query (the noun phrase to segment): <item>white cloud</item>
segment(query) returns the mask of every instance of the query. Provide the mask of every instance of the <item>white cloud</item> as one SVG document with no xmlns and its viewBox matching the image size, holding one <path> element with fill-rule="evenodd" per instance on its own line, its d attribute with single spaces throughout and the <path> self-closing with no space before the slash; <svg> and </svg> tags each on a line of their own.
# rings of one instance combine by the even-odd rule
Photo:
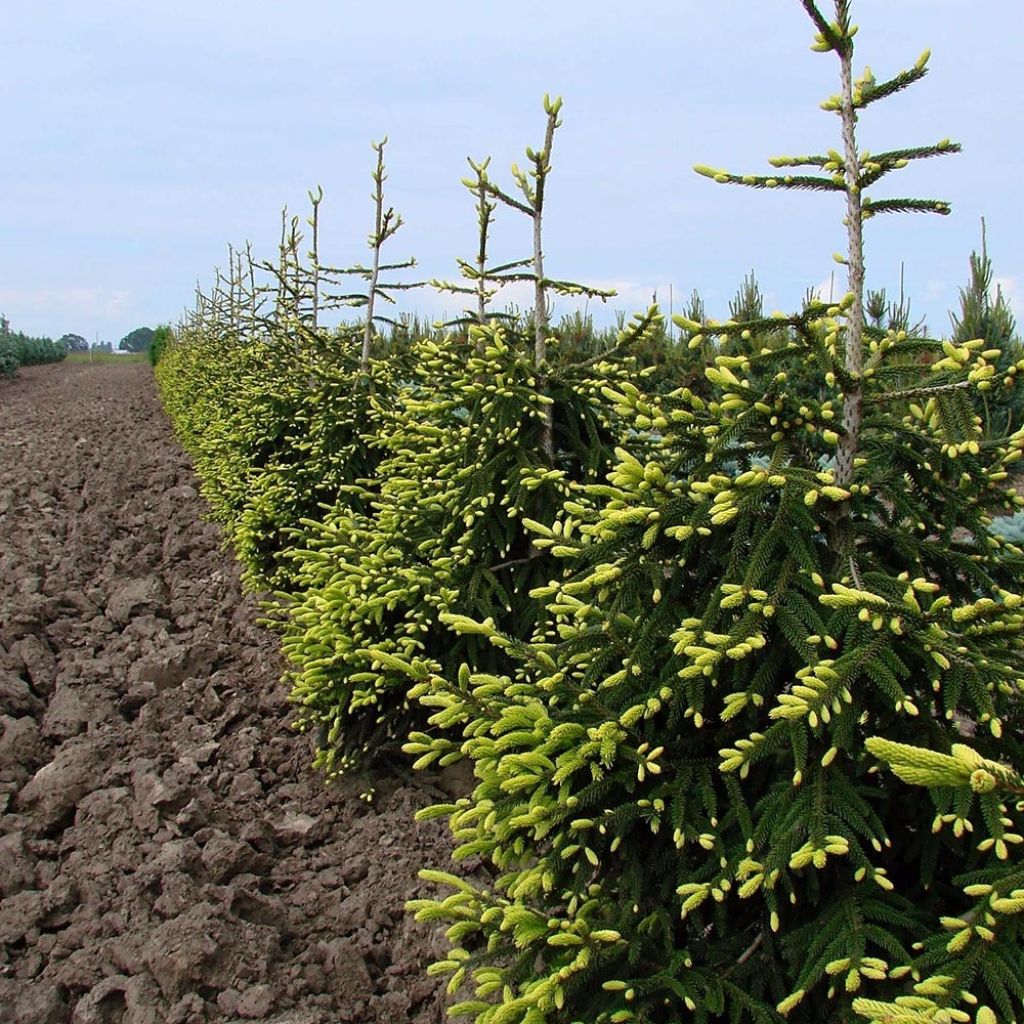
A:
<svg viewBox="0 0 1024 1024">
<path fill-rule="evenodd" d="M 690 295 L 666 283 L 641 283 L 625 280 L 608 280 L 604 281 L 587 281 L 590 286 L 606 290 L 613 290 L 616 294 L 604 303 L 609 309 L 622 310 L 630 316 L 634 313 L 646 311 L 653 302 L 657 302 L 662 312 L 667 315 L 671 307 L 678 313 Z M 601 305 L 600 300 L 593 300 L 590 305 L 592 310 Z"/>
<path fill-rule="evenodd" d="M 838 273 L 832 272 L 829 276 L 813 287 L 812 292 L 819 301 L 832 302 L 842 298 L 845 293 L 845 282 Z"/>
<path fill-rule="evenodd" d="M 107 290 L 84 287 L 68 287 L 70 288 L 0 289 L 0 308 L 6 311 L 12 322 L 16 324 L 19 315 L 46 315 L 77 322 L 87 320 L 92 321 L 118 317 L 127 312 L 132 295 L 127 290 Z"/>
</svg>

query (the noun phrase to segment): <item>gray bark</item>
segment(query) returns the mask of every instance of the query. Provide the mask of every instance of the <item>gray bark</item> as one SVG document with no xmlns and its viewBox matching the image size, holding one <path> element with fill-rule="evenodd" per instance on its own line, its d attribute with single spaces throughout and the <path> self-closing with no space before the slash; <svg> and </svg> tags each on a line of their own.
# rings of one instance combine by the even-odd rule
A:
<svg viewBox="0 0 1024 1024">
<path fill-rule="evenodd" d="M 844 488 L 852 479 L 862 419 L 862 386 L 864 318 L 864 284 L 865 274 L 863 240 L 862 198 L 860 190 L 860 169 L 856 138 L 857 113 L 853 103 L 852 44 L 848 44 L 840 54 L 842 99 L 841 114 L 847 185 L 847 216 L 849 289 L 854 297 L 847 319 L 845 368 L 852 381 L 844 397 L 843 418 L 844 435 L 838 446 L 836 484 Z"/>
</svg>

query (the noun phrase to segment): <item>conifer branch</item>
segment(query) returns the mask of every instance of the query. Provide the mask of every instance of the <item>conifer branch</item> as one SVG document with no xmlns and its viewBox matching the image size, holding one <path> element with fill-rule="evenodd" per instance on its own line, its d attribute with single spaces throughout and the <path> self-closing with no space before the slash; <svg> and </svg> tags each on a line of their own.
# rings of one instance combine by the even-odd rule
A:
<svg viewBox="0 0 1024 1024">
<path fill-rule="evenodd" d="M 361 356 L 361 368 L 364 373 L 368 371 L 369 365 L 374 318 L 374 308 L 377 291 L 377 282 L 380 269 L 380 250 L 388 235 L 388 225 L 393 214 L 391 208 L 385 213 L 383 208 L 384 200 L 383 184 L 385 177 L 383 156 L 384 148 L 388 140 L 386 136 L 379 142 L 371 143 L 377 155 L 376 168 L 372 176 L 375 183 L 375 190 L 371 197 L 375 205 L 375 229 L 369 240 L 373 255 L 373 260 L 368 279 L 368 286 L 366 302 L 366 317 Z"/>
<path fill-rule="evenodd" d="M 366 305 L 368 301 L 368 296 L 364 293 L 330 293 L 324 292 L 325 303 L 329 301 L 333 306 L 342 305 L 356 307 L 361 307 Z"/>
<path fill-rule="evenodd" d="M 889 165 L 913 160 L 928 159 L 932 157 L 962 153 L 962 146 L 945 138 L 938 143 L 930 146 L 911 147 L 870 154 L 870 160 Z"/>
<path fill-rule="evenodd" d="M 482 184 L 483 189 L 488 195 L 492 196 L 508 206 L 528 216 L 533 216 L 534 212 L 531 206 L 527 205 L 506 193 L 488 179 L 485 178 Z"/>
<path fill-rule="evenodd" d="M 885 404 L 891 402 L 922 398 L 923 399 L 937 395 L 954 393 L 958 391 L 968 391 L 975 386 L 973 381 L 965 379 L 946 384 L 919 387 L 872 395 L 867 400 L 874 404 Z"/>
<path fill-rule="evenodd" d="M 399 291 L 417 289 L 425 286 L 430 282 L 424 281 L 418 281 L 414 282 L 379 282 L 377 286 L 377 295 L 388 301 L 395 301 L 386 294 L 390 291 Z"/>
<path fill-rule="evenodd" d="M 431 279 L 428 284 L 437 290 L 457 294 L 477 294 L 478 289 L 459 284 L 452 282 L 447 282 L 440 279 Z"/>
<path fill-rule="evenodd" d="M 844 40 L 836 25 L 830 24 L 824 17 L 813 0 L 799 0 L 806 12 L 816 26 L 821 37 L 817 44 L 816 48 L 822 47 L 835 50 L 839 52 L 844 44 Z"/>
<path fill-rule="evenodd" d="M 417 262 L 415 258 L 411 258 L 402 262 L 387 264 L 383 263 L 378 266 L 378 272 L 389 272 L 397 270 L 409 269 L 417 266 Z M 386 287 L 399 287 L 394 285 L 390 285 Z"/>
<path fill-rule="evenodd" d="M 279 247 L 279 260 L 275 275 L 278 282 L 277 299 L 277 307 L 279 311 L 283 311 L 283 300 L 286 292 L 285 286 L 287 263 L 287 205 L 281 210 L 281 229 Z"/>
<path fill-rule="evenodd" d="M 482 276 L 490 277 L 516 268 L 530 266 L 532 261 L 529 257 L 524 259 L 513 261 L 490 268 L 483 272 L 478 270 L 474 272 Z"/>
<path fill-rule="evenodd" d="M 951 212 L 951 206 L 948 202 L 937 200 L 898 198 L 878 200 L 865 199 L 862 204 L 862 216 L 867 217 L 878 214 L 895 213 L 933 213 L 945 216 Z"/>
<path fill-rule="evenodd" d="M 598 298 L 603 301 L 616 295 L 615 289 L 602 289 L 573 282 L 553 279 L 543 278 L 544 287 L 564 296 L 585 296 L 589 298 Z"/>
<path fill-rule="evenodd" d="M 924 78 L 929 71 L 923 62 L 919 67 L 901 72 L 888 81 L 881 83 L 876 83 L 873 78 L 869 76 L 861 79 L 853 98 L 855 109 L 862 109 L 873 103 L 886 98 L 900 92 Z M 927 52 L 921 60 L 927 61 Z"/>
<path fill-rule="evenodd" d="M 696 173 L 713 180 L 717 183 L 741 185 L 758 189 L 782 189 L 824 191 L 845 191 L 845 183 L 830 178 L 802 175 L 739 175 L 722 170 L 718 170 L 702 165 L 698 165 L 693 168 Z"/>
<path fill-rule="evenodd" d="M 489 158 L 478 164 L 469 159 L 470 166 L 477 172 L 477 184 L 474 190 L 477 197 L 477 209 L 479 233 L 477 257 L 475 271 L 477 278 L 477 319 L 481 324 L 486 322 L 487 304 L 495 292 L 486 287 L 485 273 L 487 264 L 488 244 L 490 227 L 497 204 L 488 202 L 485 184 L 486 169 L 489 163 Z M 463 272 L 474 269 L 463 264 Z"/>
<path fill-rule="evenodd" d="M 835 158 L 835 154 L 828 155 L 778 156 L 770 158 L 768 162 L 775 168 L 811 166 L 823 168 Z"/>
<path fill-rule="evenodd" d="M 560 97 L 553 102 L 545 95 L 544 106 L 547 117 L 544 145 L 539 154 L 528 149 L 527 153 L 534 163 L 533 175 L 536 183 L 532 195 L 533 219 L 533 271 L 535 279 L 534 325 L 535 335 L 534 363 L 540 370 L 547 360 L 546 345 L 549 327 L 542 244 L 542 222 L 546 182 L 551 167 L 550 160 L 555 130 L 561 125 L 558 116 L 562 102 Z M 551 464 L 554 460 L 553 414 L 550 406 L 544 410 L 541 433 L 541 447 Z M 531 191 L 523 178 L 520 183 L 524 193 L 530 199 Z M 546 386 L 547 379 L 544 375 L 538 382 L 542 391 Z"/>
</svg>

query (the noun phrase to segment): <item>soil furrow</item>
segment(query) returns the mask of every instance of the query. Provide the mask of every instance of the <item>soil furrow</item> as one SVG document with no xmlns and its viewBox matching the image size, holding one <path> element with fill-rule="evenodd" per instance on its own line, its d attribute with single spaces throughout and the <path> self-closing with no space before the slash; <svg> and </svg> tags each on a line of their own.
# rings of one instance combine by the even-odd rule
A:
<svg viewBox="0 0 1024 1024">
<path fill-rule="evenodd" d="M 403 902 L 418 891 L 417 867 L 446 860 L 447 832 L 441 823 L 413 824 L 412 813 L 435 795 L 402 779 L 377 779 L 374 802 L 359 800 L 359 781 L 329 787 L 309 769 L 310 741 L 291 732 L 275 638 L 257 626 L 259 605 L 240 591 L 236 565 L 220 548 L 220 530 L 204 520 L 197 482 L 163 415 L 146 365 L 59 365 L 24 370 L 17 381 L 0 383 L 0 1021 L 24 1024 L 207 1024 L 247 1020 L 316 1024 L 339 1021 L 439 1021 L 443 1017 L 437 986 L 423 971 L 444 946 L 402 915 Z"/>
</svg>

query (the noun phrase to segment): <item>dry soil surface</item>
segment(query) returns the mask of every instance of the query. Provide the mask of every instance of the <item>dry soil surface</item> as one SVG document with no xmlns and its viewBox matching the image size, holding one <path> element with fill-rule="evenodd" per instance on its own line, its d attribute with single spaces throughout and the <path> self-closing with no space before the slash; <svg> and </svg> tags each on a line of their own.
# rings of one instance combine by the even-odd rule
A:
<svg viewBox="0 0 1024 1024">
<path fill-rule="evenodd" d="M 357 783 L 328 787 L 310 768 L 310 741 L 291 731 L 275 638 L 257 625 L 259 606 L 240 592 L 236 567 L 222 549 L 218 527 L 207 522 L 191 468 L 170 432 L 146 365 L 80 365 L 28 368 L 13 382 L 0 381 L 0 1022 L 14 1024 L 204 1024 L 241 1021 L 317 1024 L 340 1021 L 435 1022 L 443 1018 L 437 983 L 423 972 L 444 946 L 401 912 L 406 899 L 419 891 L 417 867 L 447 864 L 447 839 L 441 824 L 412 824 L 413 811 L 438 795 L 406 778 L 379 778 L 373 804 L 359 800 Z"/>
</svg>

